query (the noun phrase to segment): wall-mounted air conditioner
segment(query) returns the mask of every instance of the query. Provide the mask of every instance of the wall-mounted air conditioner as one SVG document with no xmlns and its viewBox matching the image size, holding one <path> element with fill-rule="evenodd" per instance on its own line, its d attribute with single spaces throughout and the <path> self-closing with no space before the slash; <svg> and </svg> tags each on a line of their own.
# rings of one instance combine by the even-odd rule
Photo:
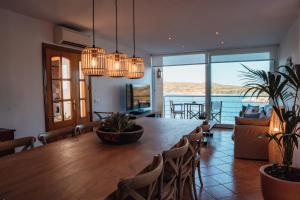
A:
<svg viewBox="0 0 300 200">
<path fill-rule="evenodd" d="M 81 33 L 61 26 L 55 26 L 54 29 L 54 43 L 62 45 L 66 45 L 78 48 L 83 48 L 89 46 L 91 42 L 90 37 Z"/>
</svg>

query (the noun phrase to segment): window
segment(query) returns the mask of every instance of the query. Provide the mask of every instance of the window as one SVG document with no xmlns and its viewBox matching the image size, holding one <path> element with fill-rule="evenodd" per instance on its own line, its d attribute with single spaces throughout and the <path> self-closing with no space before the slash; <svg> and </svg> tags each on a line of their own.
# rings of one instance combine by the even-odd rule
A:
<svg viewBox="0 0 300 200">
<path fill-rule="evenodd" d="M 242 105 L 264 105 L 269 103 L 267 97 L 256 98 L 243 96 L 243 87 L 244 81 L 241 76 L 245 66 L 255 69 L 268 71 L 274 68 L 274 56 L 275 48 L 263 48 L 239 50 L 225 50 L 213 52 L 193 53 L 178 55 L 174 55 L 152 56 L 152 65 L 154 68 L 154 76 L 159 67 L 163 72 L 162 79 L 154 78 L 155 101 L 159 109 L 162 103 L 165 117 L 175 117 L 171 113 L 171 102 L 176 104 L 194 103 L 205 104 L 205 114 L 219 123 L 224 124 L 234 124 L 234 117 L 239 115 Z M 182 109 L 186 112 L 184 107 L 176 109 Z M 163 97 L 163 100 L 158 99 Z"/>
</svg>

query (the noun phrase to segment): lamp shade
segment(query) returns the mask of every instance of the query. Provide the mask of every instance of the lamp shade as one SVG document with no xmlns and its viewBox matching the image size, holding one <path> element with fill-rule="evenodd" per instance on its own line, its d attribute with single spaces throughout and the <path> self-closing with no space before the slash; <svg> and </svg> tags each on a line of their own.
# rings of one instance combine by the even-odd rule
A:
<svg viewBox="0 0 300 200">
<path fill-rule="evenodd" d="M 273 109 L 270 121 L 269 132 L 269 133 L 273 135 L 275 134 L 284 132 L 284 124 L 282 124 L 279 118 L 274 110 Z M 273 140 L 269 142 L 269 162 L 272 163 L 281 163 L 282 161 L 281 153 L 277 146 L 278 144 Z M 280 137 L 279 135 L 278 137 Z"/>
<path fill-rule="evenodd" d="M 123 77 L 127 76 L 128 70 L 128 57 L 126 54 L 118 52 L 113 52 L 115 53 L 108 54 L 107 57 L 107 68 L 106 75 L 110 77 Z"/>
<path fill-rule="evenodd" d="M 107 61 L 104 49 L 95 47 L 86 47 L 88 48 L 84 48 L 81 54 L 82 70 L 82 72 L 85 74 L 83 75 L 94 76 L 102 76 L 106 74 L 107 66 Z"/>
<path fill-rule="evenodd" d="M 128 69 L 127 78 L 132 79 L 136 79 L 145 77 L 144 76 L 144 62 L 143 58 L 137 57 L 132 57 L 128 59 Z"/>
</svg>

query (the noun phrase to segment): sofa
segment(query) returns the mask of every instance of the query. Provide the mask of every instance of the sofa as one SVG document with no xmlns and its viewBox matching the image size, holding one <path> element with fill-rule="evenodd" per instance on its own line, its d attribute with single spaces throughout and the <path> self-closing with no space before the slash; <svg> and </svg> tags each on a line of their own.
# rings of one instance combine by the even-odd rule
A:
<svg viewBox="0 0 300 200">
<path fill-rule="evenodd" d="M 234 154 L 235 158 L 249 159 L 260 160 L 268 160 L 268 138 L 260 137 L 269 132 L 270 118 L 255 118 L 235 117 L 235 124 L 233 136 L 234 142 Z"/>
</svg>

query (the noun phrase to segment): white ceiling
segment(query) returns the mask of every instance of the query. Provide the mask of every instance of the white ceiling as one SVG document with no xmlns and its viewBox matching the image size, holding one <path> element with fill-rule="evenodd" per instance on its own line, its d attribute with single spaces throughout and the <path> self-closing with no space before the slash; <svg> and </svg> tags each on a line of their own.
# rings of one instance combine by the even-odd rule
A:
<svg viewBox="0 0 300 200">
<path fill-rule="evenodd" d="M 142 49 L 152 54 L 173 53 L 195 51 L 210 49 L 226 48 L 247 47 L 278 44 L 293 21 L 295 20 L 299 10 L 299 0 L 136 0 L 137 48 Z M 91 0 L 0 0 L 0 7 L 12 10 L 26 15 L 75 28 L 84 31 L 91 29 Z M 95 0 L 96 6 L 96 34 L 100 37 L 114 41 L 115 35 L 115 23 L 114 0 Z M 132 0 L 119 0 L 119 37 L 120 43 L 127 45 L 131 45 L 132 39 L 132 26 L 131 22 L 132 8 Z M 220 32 L 220 36 L 216 36 L 216 31 Z M 173 40 L 167 40 L 170 35 Z M 223 46 L 220 41 L 224 41 Z"/>
</svg>

